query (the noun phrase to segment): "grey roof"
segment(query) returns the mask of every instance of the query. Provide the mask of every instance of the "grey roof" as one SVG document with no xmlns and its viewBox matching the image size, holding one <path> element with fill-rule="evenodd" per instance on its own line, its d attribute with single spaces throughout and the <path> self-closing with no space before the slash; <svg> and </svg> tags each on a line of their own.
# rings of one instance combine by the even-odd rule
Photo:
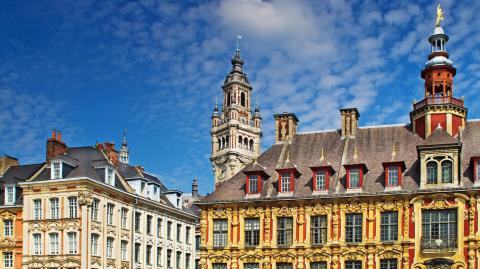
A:
<svg viewBox="0 0 480 269">
<path fill-rule="evenodd" d="M 480 121 L 469 121 L 459 139 L 453 138 L 441 129 L 436 130 L 430 137 L 424 140 L 410 129 L 410 125 L 381 126 L 364 128 L 358 128 L 355 138 L 341 138 L 340 130 L 310 133 L 297 133 L 288 148 L 288 157 L 291 163 L 295 164 L 300 174 L 296 177 L 294 192 L 290 198 L 302 198 L 312 197 L 312 166 L 319 163 L 322 150 L 324 156 L 323 163 L 327 163 L 337 172 L 331 178 L 327 197 L 345 195 L 345 164 L 358 164 L 365 165 L 368 170 L 364 177 L 362 195 L 383 193 L 385 189 L 384 182 L 384 170 L 383 163 L 392 161 L 404 163 L 406 168 L 402 178 L 402 191 L 407 192 L 418 191 L 420 172 L 417 150 L 417 146 L 437 144 L 462 145 L 462 175 L 461 179 L 464 187 L 470 187 L 473 183 L 473 171 L 470 163 L 473 156 L 480 156 L 480 125 Z M 277 143 L 265 151 L 257 160 L 270 176 L 263 182 L 261 196 L 257 199 L 276 199 L 277 195 L 278 165 L 284 163 L 287 157 L 284 148 L 284 144 Z M 215 191 L 203 199 L 200 203 L 209 203 L 221 201 L 240 201 L 245 200 L 245 172 L 250 170 L 252 166 L 248 166 L 230 179 L 217 186 Z M 254 199 L 248 197 L 249 201 Z"/>
<path fill-rule="evenodd" d="M 43 163 L 34 164 L 15 166 L 10 167 L 0 179 L 2 190 L 0 193 L 0 205 L 4 205 L 5 197 L 5 190 L 4 185 L 16 185 L 16 200 L 14 205 L 19 205 L 23 204 L 22 189 L 18 185 L 18 183 L 23 182 L 27 179 L 31 177 L 35 172 L 37 172 L 40 167 L 42 167 Z"/>
</svg>

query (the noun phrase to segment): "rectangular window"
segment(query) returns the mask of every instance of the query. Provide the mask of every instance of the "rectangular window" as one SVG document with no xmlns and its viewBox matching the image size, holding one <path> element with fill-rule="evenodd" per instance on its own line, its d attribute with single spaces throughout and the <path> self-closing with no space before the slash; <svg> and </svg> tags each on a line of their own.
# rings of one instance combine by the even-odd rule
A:
<svg viewBox="0 0 480 269">
<path fill-rule="evenodd" d="M 50 204 L 50 218 L 53 219 L 59 219 L 59 199 L 57 198 L 51 198 L 50 200 L 49 198 Z"/>
<path fill-rule="evenodd" d="M 227 269 L 227 264 L 225 263 L 213 263 L 212 265 L 212 269 Z"/>
<path fill-rule="evenodd" d="M 360 188 L 360 169 L 356 168 L 353 168 L 349 169 L 349 188 Z"/>
<path fill-rule="evenodd" d="M 177 268 L 181 268 L 181 263 L 182 265 L 181 260 L 181 253 L 182 252 L 178 251 L 176 253 L 176 264 Z"/>
<path fill-rule="evenodd" d="M 362 214 L 354 213 L 350 214 L 346 214 L 346 242 L 351 243 L 360 243 L 362 240 Z"/>
<path fill-rule="evenodd" d="M 292 244 L 293 230 L 293 221 L 291 217 L 281 217 L 277 219 L 277 244 L 280 246 L 288 246 Z"/>
<path fill-rule="evenodd" d="M 135 263 L 140 263 L 140 257 L 141 253 L 140 255 L 141 244 L 139 243 L 135 243 L 134 255 L 134 259 Z"/>
<path fill-rule="evenodd" d="M 135 215 L 135 232 L 140 232 L 141 222 L 141 214 L 140 212 L 136 212 Z"/>
<path fill-rule="evenodd" d="M 247 247 L 256 246 L 259 244 L 260 238 L 260 220 L 257 218 L 248 218 L 250 219 L 245 219 L 245 244 Z"/>
<path fill-rule="evenodd" d="M 259 269 L 259 264 L 257 263 L 245 263 L 244 265 L 244 269 Z"/>
<path fill-rule="evenodd" d="M 422 210 L 422 230 L 421 245 L 423 249 L 451 249 L 456 248 L 457 244 L 457 213 L 456 209 L 451 209 L 447 210 Z"/>
<path fill-rule="evenodd" d="M 323 244 L 327 242 L 327 216 L 321 215 L 323 216 L 312 216 L 311 219 L 311 243 L 315 245 Z"/>
<path fill-rule="evenodd" d="M 191 227 L 186 226 L 185 239 L 185 243 L 190 244 L 190 237 L 191 231 Z"/>
<path fill-rule="evenodd" d="M 161 247 L 157 247 L 157 267 L 160 266 L 161 266 L 162 249 Z"/>
<path fill-rule="evenodd" d="M 113 258 L 113 249 L 114 239 L 111 237 L 107 237 L 106 244 L 106 257 L 109 258 Z"/>
<path fill-rule="evenodd" d="M 177 224 L 176 239 L 177 242 L 181 242 L 181 226 L 182 228 L 181 224 Z"/>
<path fill-rule="evenodd" d="M 51 233 L 49 234 L 50 246 L 50 253 L 48 254 L 58 254 L 59 248 L 59 242 L 58 233 Z"/>
<path fill-rule="evenodd" d="M 67 248 L 68 254 L 76 254 L 77 252 L 77 236 L 76 232 L 68 232 L 67 234 L 68 246 L 68 250 Z"/>
<path fill-rule="evenodd" d="M 60 179 L 61 177 L 61 162 L 53 162 L 52 165 L 52 179 Z"/>
<path fill-rule="evenodd" d="M 427 166 L 427 184 L 436 184 L 437 182 L 437 163 L 434 161 L 429 161 L 426 166 Z"/>
<path fill-rule="evenodd" d="M 381 215 L 380 232 L 381 240 L 382 242 L 395 241 L 398 239 L 398 213 L 396 212 L 382 212 Z"/>
<path fill-rule="evenodd" d="M 167 252 L 167 268 L 171 268 L 172 266 L 171 262 L 172 254 L 172 250 L 168 249 Z"/>
<path fill-rule="evenodd" d="M 157 218 L 157 238 L 162 238 L 162 224 L 163 220 L 161 218 Z"/>
<path fill-rule="evenodd" d="M 291 263 L 277 263 L 276 266 L 277 269 L 292 269 L 293 267 Z"/>
<path fill-rule="evenodd" d="M 68 197 L 68 204 L 69 214 L 69 218 L 76 218 L 77 216 L 77 197 Z"/>
<path fill-rule="evenodd" d="M 128 218 L 128 209 L 124 208 L 122 208 L 121 211 L 121 227 L 125 229 L 127 229 L 128 223 L 127 224 Z"/>
<path fill-rule="evenodd" d="M 281 192 L 290 192 L 291 188 L 290 183 L 290 174 L 289 172 L 285 172 L 281 174 Z"/>
<path fill-rule="evenodd" d="M 315 190 L 319 191 L 326 190 L 326 174 L 324 170 L 318 170 L 317 172 L 316 170 L 315 186 Z"/>
<path fill-rule="evenodd" d="M 42 243 L 41 234 L 33 234 L 33 254 L 36 255 L 41 255 L 42 253 Z"/>
<path fill-rule="evenodd" d="M 345 264 L 345 269 L 361 269 L 362 267 L 362 262 L 360 261 L 346 261 Z"/>
<path fill-rule="evenodd" d="M 127 261 L 128 259 L 128 242 L 126 241 L 121 241 L 121 257 L 122 261 Z"/>
<path fill-rule="evenodd" d="M 98 245 L 99 235 L 95 234 L 91 234 L 91 254 L 94 256 L 99 256 L 98 247 Z"/>
<path fill-rule="evenodd" d="M 151 245 L 147 245 L 146 248 L 146 264 L 151 265 L 151 257 L 152 247 Z"/>
<path fill-rule="evenodd" d="M 100 203 L 99 199 L 95 199 L 97 198 L 93 199 L 91 211 L 91 219 L 94 221 L 98 221 L 98 213 L 99 203 Z"/>
<path fill-rule="evenodd" d="M 380 262 L 380 269 L 397 269 L 397 259 L 381 259 Z"/>
<path fill-rule="evenodd" d="M 190 259 L 191 255 L 188 253 L 186 253 L 185 258 L 185 269 L 189 269 L 190 267 Z"/>
<path fill-rule="evenodd" d="M 476 171 L 476 180 L 480 180 L 480 160 L 478 159 L 477 158 Z"/>
<path fill-rule="evenodd" d="M 8 205 L 12 205 L 15 201 L 15 186 L 13 185 L 7 185 L 5 189 L 6 194 L 5 197 L 5 204 Z"/>
<path fill-rule="evenodd" d="M 13 268 L 13 253 L 11 252 L 3 252 L 4 268 Z"/>
<path fill-rule="evenodd" d="M 250 175 L 249 178 L 249 192 L 250 194 L 254 194 L 258 193 L 258 180 L 259 180 L 257 175 Z"/>
<path fill-rule="evenodd" d="M 227 220 L 225 219 L 217 219 L 213 221 L 213 243 L 214 247 L 223 247 L 227 245 L 227 239 L 228 229 Z"/>
<path fill-rule="evenodd" d="M 327 263 L 325 262 L 314 262 L 310 263 L 310 269 L 327 269 Z"/>
<path fill-rule="evenodd" d="M 200 249 L 201 237 L 200 235 L 196 235 L 195 238 L 195 249 L 198 250 Z"/>
<path fill-rule="evenodd" d="M 34 219 L 37 220 L 42 219 L 42 207 L 41 200 L 39 199 L 35 199 L 34 201 L 33 199 L 34 211 Z"/>
<path fill-rule="evenodd" d="M 167 238 L 171 240 L 172 238 L 172 223 L 173 222 L 169 221 L 167 223 Z"/>
<path fill-rule="evenodd" d="M 11 237 L 13 234 L 13 220 L 4 220 L 4 236 L 7 237 Z"/>
<path fill-rule="evenodd" d="M 148 235 L 151 235 L 152 231 L 152 218 L 154 218 L 150 215 L 147 215 L 147 222 L 146 231 Z"/>
<path fill-rule="evenodd" d="M 106 168 L 106 175 L 105 173 L 106 179 L 105 178 L 106 182 L 106 183 L 112 186 L 116 185 L 115 184 L 115 177 L 114 170 L 111 168 Z"/>
<path fill-rule="evenodd" d="M 398 166 L 389 166 L 388 169 L 388 179 L 387 186 L 398 186 L 399 184 L 399 171 Z"/>
<path fill-rule="evenodd" d="M 107 224 L 109 225 L 113 225 L 113 221 L 114 217 L 113 219 L 114 209 L 114 205 L 110 203 L 108 203 L 107 206 Z"/>
</svg>

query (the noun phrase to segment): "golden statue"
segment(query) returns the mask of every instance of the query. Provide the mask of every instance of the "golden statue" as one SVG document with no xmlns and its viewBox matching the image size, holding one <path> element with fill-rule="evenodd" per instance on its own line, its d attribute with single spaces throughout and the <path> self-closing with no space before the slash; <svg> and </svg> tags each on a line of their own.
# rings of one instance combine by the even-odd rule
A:
<svg viewBox="0 0 480 269">
<path fill-rule="evenodd" d="M 440 3 L 437 7 L 437 11 L 436 24 L 437 27 L 440 27 L 440 22 L 444 20 L 444 16 L 443 11 L 440 6 Z"/>
</svg>

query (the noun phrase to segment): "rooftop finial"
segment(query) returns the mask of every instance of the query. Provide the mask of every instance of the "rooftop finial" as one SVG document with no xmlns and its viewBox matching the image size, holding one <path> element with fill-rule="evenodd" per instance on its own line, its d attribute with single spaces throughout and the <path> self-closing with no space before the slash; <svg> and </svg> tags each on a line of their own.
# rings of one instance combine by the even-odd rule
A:
<svg viewBox="0 0 480 269">
<path fill-rule="evenodd" d="M 397 145 L 393 144 L 392 149 L 392 155 L 391 153 L 392 157 L 393 159 L 396 155 L 396 146 Z"/>
<path fill-rule="evenodd" d="M 239 51 L 239 43 L 242 38 L 242 36 L 241 35 L 237 35 L 236 44 L 236 48 L 237 54 Z"/>
<path fill-rule="evenodd" d="M 444 14 L 442 9 L 441 8 L 440 4 L 438 4 L 437 8 L 436 27 L 440 27 L 440 22 L 444 20 Z"/>
<path fill-rule="evenodd" d="M 322 162 L 324 159 L 324 149 L 322 146 L 321 150 L 321 154 L 320 159 Z"/>
<path fill-rule="evenodd" d="M 126 137 L 128 129 L 126 128 L 125 127 L 123 134 L 123 138 L 122 145 L 126 145 L 125 146 L 127 145 L 127 139 Z"/>
<path fill-rule="evenodd" d="M 357 145 L 355 144 L 354 148 L 354 152 L 353 159 L 356 160 L 358 159 L 357 149 Z"/>
</svg>

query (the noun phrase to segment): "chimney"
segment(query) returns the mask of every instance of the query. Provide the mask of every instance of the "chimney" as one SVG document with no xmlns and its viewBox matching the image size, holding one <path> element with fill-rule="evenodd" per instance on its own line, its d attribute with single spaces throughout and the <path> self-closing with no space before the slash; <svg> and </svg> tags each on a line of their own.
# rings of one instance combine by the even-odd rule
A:
<svg viewBox="0 0 480 269">
<path fill-rule="evenodd" d="M 15 158 L 7 155 L 3 155 L 5 156 L 0 157 L 0 177 L 2 177 L 9 168 L 13 166 L 18 166 L 19 164 L 18 159 Z"/>
<path fill-rule="evenodd" d="M 119 162 L 116 150 L 115 149 L 115 143 L 113 142 L 104 142 L 100 147 L 96 147 L 98 148 L 104 152 L 110 162 L 115 166 L 117 166 Z"/>
<path fill-rule="evenodd" d="M 198 195 L 198 184 L 197 179 L 198 178 L 194 177 L 192 185 L 192 198 L 194 198 L 195 199 Z"/>
<path fill-rule="evenodd" d="M 341 132 L 342 138 L 351 137 L 355 137 L 358 126 L 358 122 L 360 115 L 357 109 L 358 108 L 343 108 L 345 109 L 340 109 L 341 117 Z"/>
<path fill-rule="evenodd" d="M 274 115 L 275 123 L 275 142 L 279 142 L 284 141 L 291 142 L 297 131 L 297 128 L 299 120 L 298 119 L 294 113 L 289 113 L 285 112 L 281 114 L 276 114 Z"/>
<path fill-rule="evenodd" d="M 52 135 L 51 137 L 47 139 L 46 148 L 46 161 L 49 161 L 57 156 L 66 152 L 67 151 L 67 147 L 65 143 L 61 140 L 61 131 L 56 132 L 58 131 L 55 129 L 52 130 Z"/>
</svg>

